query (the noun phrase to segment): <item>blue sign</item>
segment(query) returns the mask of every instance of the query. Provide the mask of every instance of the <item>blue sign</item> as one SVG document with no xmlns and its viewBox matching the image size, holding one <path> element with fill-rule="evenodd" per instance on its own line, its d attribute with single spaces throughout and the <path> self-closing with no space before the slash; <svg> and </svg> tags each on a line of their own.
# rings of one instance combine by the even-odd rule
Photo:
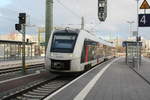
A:
<svg viewBox="0 0 150 100">
<path fill-rule="evenodd" d="M 139 14 L 138 25 L 140 27 L 150 27 L 150 14 Z"/>
</svg>

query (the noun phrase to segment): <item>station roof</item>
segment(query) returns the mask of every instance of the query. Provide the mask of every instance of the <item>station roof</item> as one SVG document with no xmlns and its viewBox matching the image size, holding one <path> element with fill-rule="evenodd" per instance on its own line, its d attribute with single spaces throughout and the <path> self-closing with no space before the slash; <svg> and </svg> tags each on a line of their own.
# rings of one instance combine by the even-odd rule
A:
<svg viewBox="0 0 150 100">
<path fill-rule="evenodd" d="M 0 40 L 0 43 L 3 44 L 7 43 L 12 44 L 22 44 L 23 42 L 22 41 L 18 41 L 8 40 Z M 26 42 L 27 45 L 35 44 L 35 42 Z"/>
</svg>

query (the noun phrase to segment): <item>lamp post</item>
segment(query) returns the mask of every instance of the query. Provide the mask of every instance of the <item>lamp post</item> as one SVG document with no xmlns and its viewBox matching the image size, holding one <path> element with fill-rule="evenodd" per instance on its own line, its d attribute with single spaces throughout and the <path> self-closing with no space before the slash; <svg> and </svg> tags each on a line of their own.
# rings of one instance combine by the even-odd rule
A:
<svg viewBox="0 0 150 100">
<path fill-rule="evenodd" d="M 128 24 L 129 22 L 129 29 L 130 27 L 129 31 L 132 38 L 132 24 L 136 22 L 133 21 L 127 21 Z"/>
</svg>

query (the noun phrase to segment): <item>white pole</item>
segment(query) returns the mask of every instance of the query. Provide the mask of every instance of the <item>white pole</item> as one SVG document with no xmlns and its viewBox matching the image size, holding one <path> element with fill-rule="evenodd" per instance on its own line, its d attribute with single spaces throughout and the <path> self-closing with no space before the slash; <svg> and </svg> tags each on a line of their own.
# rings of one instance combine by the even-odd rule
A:
<svg viewBox="0 0 150 100">
<path fill-rule="evenodd" d="M 128 27 L 130 28 L 129 31 L 132 38 L 132 23 L 133 25 L 134 21 L 127 21 L 127 24 L 128 22 L 130 26 Z"/>
<path fill-rule="evenodd" d="M 85 25 L 83 24 L 85 24 L 84 21 L 84 17 L 82 15 L 81 20 L 81 29 L 83 30 Z"/>
<path fill-rule="evenodd" d="M 138 8 L 139 0 L 135 0 L 137 1 L 137 39 L 139 35 L 139 32 L 138 21 L 139 17 L 138 16 L 139 12 Z M 139 71 L 139 44 L 137 40 L 137 67 Z"/>
</svg>

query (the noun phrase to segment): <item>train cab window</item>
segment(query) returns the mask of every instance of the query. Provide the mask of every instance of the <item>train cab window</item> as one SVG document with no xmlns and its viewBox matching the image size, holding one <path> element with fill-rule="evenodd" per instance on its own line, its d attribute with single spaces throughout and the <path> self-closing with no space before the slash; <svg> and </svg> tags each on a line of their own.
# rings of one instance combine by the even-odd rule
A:
<svg viewBox="0 0 150 100">
<path fill-rule="evenodd" d="M 52 43 L 51 52 L 55 52 L 66 53 L 72 53 L 74 49 L 75 44 L 77 36 L 77 34 L 68 34 L 70 33 L 65 34 L 55 33 L 53 37 Z"/>
</svg>

